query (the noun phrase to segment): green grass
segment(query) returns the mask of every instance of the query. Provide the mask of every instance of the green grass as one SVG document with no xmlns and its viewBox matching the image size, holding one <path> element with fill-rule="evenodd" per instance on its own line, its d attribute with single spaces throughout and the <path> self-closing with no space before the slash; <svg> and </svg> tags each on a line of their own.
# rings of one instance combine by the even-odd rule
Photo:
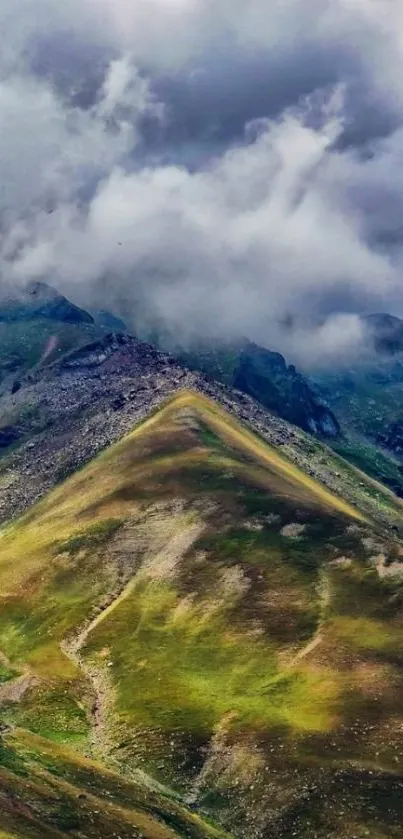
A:
<svg viewBox="0 0 403 839">
<path fill-rule="evenodd" d="M 56 554 L 61 554 L 65 552 L 73 555 L 84 549 L 95 549 L 99 547 L 104 543 L 109 541 L 118 531 L 123 523 L 120 519 L 108 519 L 107 520 L 94 523 L 85 530 L 65 541 L 55 543 L 54 549 Z"/>
<path fill-rule="evenodd" d="M 10 373 L 19 376 L 34 368 L 43 358 L 47 346 L 50 338 L 57 337 L 53 349 L 46 359 L 46 363 L 50 363 L 70 350 L 104 334 L 104 330 L 92 325 L 62 323 L 43 318 L 37 318 L 33 320 L 5 322 L 0 323 L 0 352 L 2 361 L 0 365 L 0 377 Z"/>
<path fill-rule="evenodd" d="M 225 839 L 226 834 L 211 826 L 197 815 L 151 790 L 142 781 L 132 782 L 125 781 L 97 764 L 82 758 L 41 738 L 17 730 L 0 741 L 0 837 L 2 828 L 6 830 L 5 836 L 28 837 L 35 839 L 78 836 L 82 839 L 105 839 L 112 836 L 119 836 L 123 839 L 131 839 L 140 835 L 147 839 Z"/>
<path fill-rule="evenodd" d="M 314 480 L 212 403 L 197 394 L 184 393 L 168 403 L 123 440 L 69 478 L 23 518 L 0 532 L 0 648 L 9 664 L 0 675 L 7 691 L 17 673 L 33 675 L 34 681 L 18 702 L 6 701 L 1 708 L 4 720 L 45 738 L 35 752 L 35 767 L 28 756 L 19 767 L 56 779 L 57 801 L 50 806 L 52 830 L 91 837 L 108 835 L 111 814 L 97 801 L 90 806 L 101 813 L 107 829 L 71 805 L 78 787 L 98 784 L 103 772 L 57 751 L 65 744 L 81 753 L 90 750 L 93 695 L 90 673 L 97 672 L 103 705 L 102 730 L 94 732 L 96 753 L 132 779 L 140 767 L 179 795 L 193 795 L 211 816 L 241 835 L 269 836 L 274 825 L 280 839 L 288 839 L 294 829 L 293 813 L 303 811 L 304 790 L 316 786 L 330 804 L 326 816 L 336 839 L 351 839 L 351 820 L 340 820 L 343 793 L 335 793 L 336 774 L 352 760 L 387 776 L 403 769 L 400 723 L 403 704 L 401 680 L 403 629 L 400 615 L 403 592 L 398 580 L 381 581 L 370 565 L 362 537 L 370 532 L 375 540 L 384 539 L 359 510 Z M 89 626 L 76 662 L 63 653 L 60 643 L 73 638 Z M 357 809 L 358 831 L 373 828 L 359 801 L 359 783 L 350 800 Z M 159 821 L 181 836 L 183 813 L 174 811 Z M 329 452 L 327 457 L 354 482 L 360 473 Z M 311 804 L 312 824 L 325 835 L 320 812 Z M 376 815 L 381 830 L 395 830 L 389 819 Z M 125 839 L 125 814 L 112 827 Z M 20 797 L 31 802 L 34 793 L 29 780 Z M 297 829 L 309 839 L 316 835 L 307 823 Z M 385 544 L 386 555 L 397 558 L 397 550 Z M 380 701 L 369 694 L 375 681 Z M 388 753 L 376 745 L 387 737 Z M 273 812 L 284 816 L 271 823 Z M 3 761 L 15 760 L 7 751 Z"/>
<path fill-rule="evenodd" d="M 163 584 L 155 585 L 139 581 L 130 598 L 99 625 L 92 635 L 88 655 L 108 645 L 113 663 L 112 672 L 119 687 L 118 709 L 124 714 L 128 724 L 159 727 L 164 731 L 173 731 L 182 726 L 202 739 L 210 735 L 222 717 L 230 712 L 234 713 L 234 726 L 240 728 L 263 728 L 268 725 L 294 725 L 298 729 L 324 729 L 328 722 L 328 696 L 320 697 L 320 680 L 303 673 L 283 675 L 279 669 L 274 646 L 231 630 L 231 603 L 211 608 L 211 612 L 206 611 L 206 602 L 192 608 L 183 604 L 173 588 Z M 315 708 L 306 700 L 316 692 L 319 699 Z M 164 700 L 162 703 L 160 680 L 164 685 Z M 136 690 L 133 692 L 133 667 L 135 671 Z"/>
<path fill-rule="evenodd" d="M 332 447 L 336 452 L 348 460 L 355 466 L 373 478 L 381 482 L 390 488 L 401 497 L 403 496 L 403 475 L 402 468 L 392 455 L 389 456 L 371 441 L 343 438 L 333 442 Z"/>
<path fill-rule="evenodd" d="M 17 675 L 17 671 L 5 665 L 0 661 L 0 685 L 8 682 L 13 679 Z"/>
<path fill-rule="evenodd" d="M 80 747 L 86 745 L 89 731 L 89 722 L 82 701 L 74 700 L 74 695 L 70 695 L 68 691 L 68 684 L 56 682 L 44 684 L 33 690 L 28 700 L 23 700 L 19 703 L 9 706 L 6 712 L 6 719 L 11 724 L 20 726 L 57 743 Z"/>
</svg>

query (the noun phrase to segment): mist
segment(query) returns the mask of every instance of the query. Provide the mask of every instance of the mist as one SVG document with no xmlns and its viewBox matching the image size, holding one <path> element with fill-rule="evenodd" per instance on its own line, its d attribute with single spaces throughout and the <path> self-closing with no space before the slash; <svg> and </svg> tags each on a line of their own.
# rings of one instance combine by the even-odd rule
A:
<svg viewBox="0 0 403 839">
<path fill-rule="evenodd" d="M 401 3 L 391 1 L 385 23 L 383 5 L 375 0 L 323 2 L 299 0 L 275 6 L 268 15 L 266 3 L 198 0 L 141 0 L 135 4 L 119 0 L 68 0 L 61 6 L 47 0 L 4 0 L 0 14 L 5 49 L 0 59 L 0 276 L 3 284 L 19 287 L 34 279 L 49 282 L 79 304 L 116 311 L 141 335 L 157 328 L 184 345 L 205 339 L 233 340 L 244 336 L 283 353 L 302 368 L 345 362 L 365 351 L 367 336 L 360 315 L 381 310 L 403 315 L 402 265 L 403 217 L 403 82 L 397 70 L 403 58 Z"/>
</svg>

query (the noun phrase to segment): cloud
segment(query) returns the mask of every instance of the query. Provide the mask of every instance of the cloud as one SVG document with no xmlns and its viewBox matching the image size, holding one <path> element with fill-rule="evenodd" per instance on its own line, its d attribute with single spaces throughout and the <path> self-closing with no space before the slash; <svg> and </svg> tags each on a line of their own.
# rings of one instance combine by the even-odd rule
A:
<svg viewBox="0 0 403 839">
<path fill-rule="evenodd" d="M 102 279 L 104 293 L 110 279 L 110 303 L 120 292 L 125 300 L 126 318 L 130 302 L 134 320 L 160 321 L 184 340 L 207 333 L 231 337 L 248 334 L 269 345 L 285 339 L 275 325 L 289 315 L 297 318 L 301 349 L 305 340 L 301 334 L 326 307 L 327 298 L 339 295 L 350 304 L 368 298 L 372 303 L 395 293 L 398 274 L 386 255 L 369 249 L 355 216 L 339 193 L 339 158 L 351 165 L 350 152 L 339 153 L 332 149 L 343 125 L 340 116 L 340 91 L 321 106 L 316 127 L 311 126 L 315 105 L 309 100 L 302 109 L 286 112 L 279 121 L 267 121 L 248 128 L 252 141 L 229 151 L 196 173 L 174 165 L 145 167 L 129 172 L 119 166 L 101 182 L 88 207 L 66 206 L 40 223 L 36 238 L 23 249 L 12 267 L 17 277 L 53 277 L 64 289 L 75 284 L 97 293 Z M 297 351 L 297 340 L 286 341 L 294 355 Z M 326 332 L 317 330 L 318 339 Z"/>
<path fill-rule="evenodd" d="M 139 140 L 138 123 L 145 115 L 157 119 L 162 118 L 163 108 L 154 100 L 147 81 L 142 78 L 126 56 L 109 64 L 98 99 L 90 109 L 78 108 L 62 101 L 51 85 L 32 76 L 13 74 L 0 82 L 0 170 L 1 174 L 0 213 L 4 234 L 11 221 L 25 219 L 41 210 L 53 209 L 59 205 L 79 198 L 81 191 L 88 191 L 119 162 L 123 162 L 135 149 Z"/>
<path fill-rule="evenodd" d="M 371 337 L 366 323 L 359 315 L 352 313 L 330 313 L 321 323 L 310 322 L 306 323 L 297 322 L 293 329 L 288 329 L 288 334 L 285 343 L 290 358 L 297 360 L 301 367 L 311 371 L 336 366 L 351 366 L 353 359 L 354 365 L 371 357 L 372 349 Z"/>
<path fill-rule="evenodd" d="M 69 0 L 61 5 L 47 0 L 2 0 L 0 20 L 5 48 L 0 59 L 0 271 L 5 282 L 22 283 L 34 277 L 53 282 L 78 299 L 96 299 L 131 316 L 140 330 L 158 323 L 183 341 L 210 334 L 231 337 L 243 334 L 288 353 L 291 359 L 312 365 L 315 357 L 340 357 L 341 349 L 355 351 L 362 337 L 356 314 L 380 308 L 402 313 L 403 172 L 400 153 L 403 137 L 403 81 L 396 71 L 403 57 L 401 2 L 390 0 L 386 18 L 379 0 L 296 0 L 267 7 L 266 0 L 138 0 Z"/>
</svg>

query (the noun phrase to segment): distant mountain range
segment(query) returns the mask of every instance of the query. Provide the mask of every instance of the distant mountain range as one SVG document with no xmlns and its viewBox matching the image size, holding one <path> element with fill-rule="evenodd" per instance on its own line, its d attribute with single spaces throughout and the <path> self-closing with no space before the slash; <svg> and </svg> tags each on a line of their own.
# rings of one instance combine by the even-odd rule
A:
<svg viewBox="0 0 403 839">
<path fill-rule="evenodd" d="M 93 341 L 100 340 L 110 332 L 124 333 L 128 331 L 122 321 L 106 311 L 88 313 L 72 304 L 62 295 L 43 283 L 32 283 L 15 298 L 9 293 L 0 300 L 0 392 L 5 403 L 10 391 L 13 396 L 34 372 L 49 366 L 69 352 Z M 292 367 L 288 367 L 283 357 L 245 341 L 234 349 L 227 347 L 185 354 L 178 351 L 178 363 L 206 374 L 255 398 L 265 407 L 307 431 L 320 435 L 332 437 L 339 434 L 338 424 L 333 414 L 314 393 L 306 379 Z M 4 421 L 10 418 L 10 409 L 3 413 L 3 424 L 0 428 L 0 447 L 6 447 L 21 437 L 26 429 L 26 413 L 14 423 Z"/>
<path fill-rule="evenodd" d="M 47 284 L 40 282 L 32 282 L 16 291 L 4 290 L 0 297 L 0 323 L 12 323 L 22 321 L 49 319 L 66 323 L 94 324 L 94 319 L 90 314 L 74 305 L 61 294 Z"/>
<path fill-rule="evenodd" d="M 297 371 L 294 366 L 288 366 L 285 360 L 279 353 L 273 352 L 245 339 L 235 345 L 198 345 L 190 351 L 178 350 L 177 355 L 182 362 L 194 369 L 199 369 L 213 378 L 250 395 L 271 411 L 303 429 L 316 435 L 332 438 L 337 436 L 340 431 L 337 419 L 324 401 L 312 388 L 307 378 Z"/>
</svg>

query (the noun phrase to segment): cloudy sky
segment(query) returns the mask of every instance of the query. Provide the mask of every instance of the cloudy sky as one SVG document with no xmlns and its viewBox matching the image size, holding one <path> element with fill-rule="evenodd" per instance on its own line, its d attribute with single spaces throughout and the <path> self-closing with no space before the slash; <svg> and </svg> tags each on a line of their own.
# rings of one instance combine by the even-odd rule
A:
<svg viewBox="0 0 403 839">
<path fill-rule="evenodd" d="M 281 350 L 302 365 L 351 353 L 363 337 L 358 314 L 381 310 L 403 315 L 403 5 L 401 0 L 213 0 L 21 0 L 1 0 L 2 52 L 0 58 L 0 274 L 4 284 L 22 284 L 34 278 L 48 281 L 79 301 L 114 308 L 142 329 L 158 324 L 184 342 L 202 336 L 249 337 Z"/>
</svg>

